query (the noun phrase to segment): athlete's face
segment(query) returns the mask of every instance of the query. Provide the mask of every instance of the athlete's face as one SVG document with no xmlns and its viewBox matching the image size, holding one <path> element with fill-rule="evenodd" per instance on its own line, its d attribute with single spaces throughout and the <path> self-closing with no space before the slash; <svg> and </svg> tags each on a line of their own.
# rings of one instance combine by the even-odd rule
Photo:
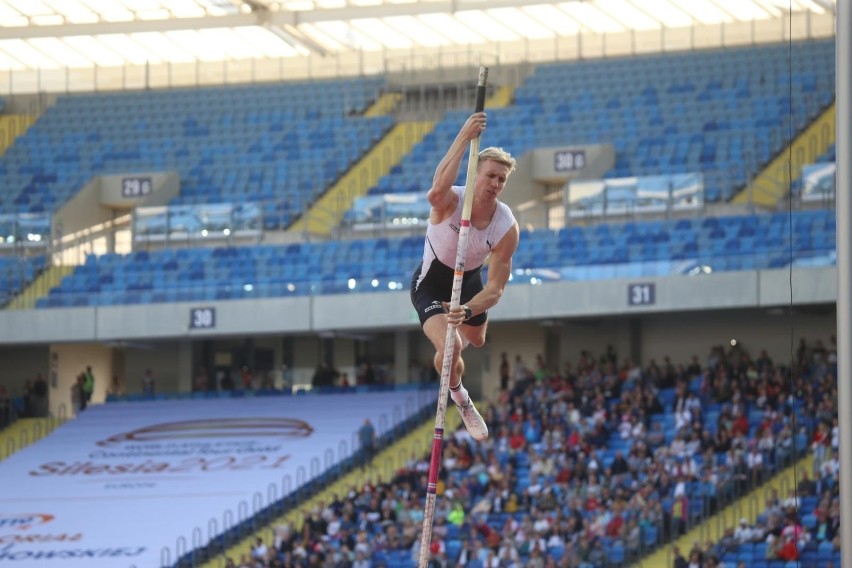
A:
<svg viewBox="0 0 852 568">
<path fill-rule="evenodd" d="M 478 169 L 476 179 L 476 189 L 478 194 L 492 199 L 497 199 L 504 187 L 509 175 L 510 170 L 508 166 L 492 160 L 487 160 L 478 164 Z"/>
</svg>

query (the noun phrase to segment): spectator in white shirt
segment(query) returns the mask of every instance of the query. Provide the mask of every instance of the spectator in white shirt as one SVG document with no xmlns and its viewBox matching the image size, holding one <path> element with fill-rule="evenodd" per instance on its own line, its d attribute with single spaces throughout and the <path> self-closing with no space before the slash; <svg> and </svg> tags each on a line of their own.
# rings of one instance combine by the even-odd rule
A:
<svg viewBox="0 0 852 568">
<path fill-rule="evenodd" d="M 740 518 L 739 526 L 735 529 L 734 534 L 735 539 L 741 544 L 751 542 L 752 538 L 752 530 L 745 518 Z"/>
<path fill-rule="evenodd" d="M 258 561 L 265 562 L 267 556 L 268 550 L 261 537 L 257 537 L 255 545 L 252 548 L 251 554 L 253 559 Z"/>
</svg>

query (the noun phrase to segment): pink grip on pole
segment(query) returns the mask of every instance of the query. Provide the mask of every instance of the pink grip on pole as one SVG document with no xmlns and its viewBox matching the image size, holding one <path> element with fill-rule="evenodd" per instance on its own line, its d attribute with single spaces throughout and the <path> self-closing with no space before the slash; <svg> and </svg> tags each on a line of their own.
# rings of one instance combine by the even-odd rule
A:
<svg viewBox="0 0 852 568">
<path fill-rule="evenodd" d="M 434 432 L 433 443 L 430 465 L 429 476 L 427 486 L 427 493 L 435 494 L 437 489 L 438 473 L 440 468 L 441 450 L 443 435 L 443 429 L 436 428 Z"/>
</svg>

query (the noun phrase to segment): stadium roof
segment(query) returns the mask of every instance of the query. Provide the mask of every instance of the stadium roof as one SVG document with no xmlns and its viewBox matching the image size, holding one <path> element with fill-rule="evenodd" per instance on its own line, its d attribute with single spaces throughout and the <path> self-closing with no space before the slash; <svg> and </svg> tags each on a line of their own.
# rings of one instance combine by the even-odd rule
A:
<svg viewBox="0 0 852 568">
<path fill-rule="evenodd" d="M 597 0 L 554 2 L 535 0 L 0 0 L 0 70 L 25 70 L 94 67 L 292 57 L 362 51 L 468 46 L 486 42 L 571 36 L 581 32 L 604 33 L 778 19 L 788 13 L 834 13 L 836 0 Z"/>
</svg>

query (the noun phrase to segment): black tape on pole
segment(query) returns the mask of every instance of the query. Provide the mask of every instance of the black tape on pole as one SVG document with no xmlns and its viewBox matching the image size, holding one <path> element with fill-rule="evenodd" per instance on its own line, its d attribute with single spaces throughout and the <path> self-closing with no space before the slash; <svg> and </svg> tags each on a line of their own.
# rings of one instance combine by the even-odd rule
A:
<svg viewBox="0 0 852 568">
<path fill-rule="evenodd" d="M 482 112 L 484 108 L 486 92 L 486 84 L 488 72 L 488 68 L 484 67 L 480 67 L 479 77 L 477 85 L 476 96 L 475 112 Z"/>
</svg>

